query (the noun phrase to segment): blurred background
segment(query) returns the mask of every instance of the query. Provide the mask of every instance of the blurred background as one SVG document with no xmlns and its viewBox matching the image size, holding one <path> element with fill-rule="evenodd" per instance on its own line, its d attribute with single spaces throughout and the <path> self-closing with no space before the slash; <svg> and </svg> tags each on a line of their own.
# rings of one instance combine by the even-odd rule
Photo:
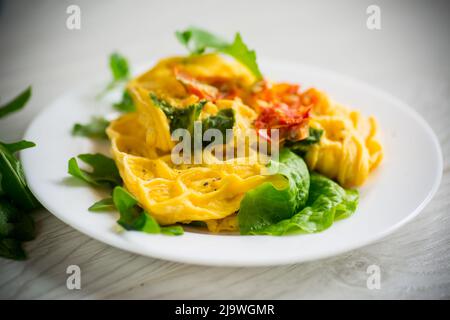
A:
<svg viewBox="0 0 450 320">
<path fill-rule="evenodd" d="M 0 279 L 0 297 L 53 298 L 67 297 L 208 298 L 450 298 L 450 253 L 448 240 L 450 222 L 448 197 L 442 189 L 449 186 L 450 100 L 450 1 L 384 0 L 271 1 L 265 0 L 188 1 L 176 0 L 154 1 L 121 0 L 71 1 L 60 0 L 36 1 L 0 1 L 0 98 L 4 103 L 29 85 L 33 85 L 33 97 L 25 109 L 0 120 L 0 139 L 7 141 L 19 139 L 32 119 L 55 98 L 71 88 L 98 77 L 108 79 L 107 57 L 115 49 L 129 58 L 132 65 L 141 65 L 153 57 L 186 53 L 174 36 L 175 31 L 191 25 L 202 27 L 231 39 L 236 31 L 240 32 L 250 48 L 256 49 L 258 56 L 313 65 L 351 76 L 393 94 L 418 111 L 431 125 L 443 146 L 446 167 L 440 192 L 419 217 L 394 234 L 378 243 L 350 253 L 322 261 L 275 268 L 213 268 L 189 266 L 140 257 L 107 246 L 80 234 L 45 211 L 38 217 L 38 239 L 30 243 L 32 259 L 24 263 L 0 261 L 0 267 L 9 272 L 9 277 Z M 81 264 L 87 275 L 101 274 L 102 281 L 91 280 L 84 291 L 69 292 L 63 288 L 67 263 Z M 383 291 L 370 291 L 365 286 L 367 263 L 379 263 L 383 269 Z M 81 30 L 71 30 L 66 27 L 67 7 L 76 4 L 81 8 Z M 381 15 L 381 30 L 370 30 L 366 24 L 369 15 L 366 11 L 370 5 L 378 5 Z"/>
</svg>

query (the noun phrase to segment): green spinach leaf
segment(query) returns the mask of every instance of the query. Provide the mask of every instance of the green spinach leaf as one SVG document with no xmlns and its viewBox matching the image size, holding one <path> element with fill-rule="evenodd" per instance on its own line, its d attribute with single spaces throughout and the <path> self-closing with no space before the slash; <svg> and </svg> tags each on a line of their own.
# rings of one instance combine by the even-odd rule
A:
<svg viewBox="0 0 450 320">
<path fill-rule="evenodd" d="M 329 179 L 316 173 L 311 173 L 311 184 L 309 196 L 306 207 L 290 218 L 262 228 L 250 231 L 250 234 L 282 235 L 284 234 L 304 232 L 308 233 L 319 232 L 329 228 L 335 220 L 344 218 L 349 216 L 355 212 L 358 202 L 359 196 L 357 190 L 345 190 L 336 183 Z"/>
<path fill-rule="evenodd" d="M 278 188 L 269 182 L 264 183 L 254 189 L 247 192 L 240 204 L 240 209 L 238 215 L 240 234 L 250 234 L 274 224 L 282 220 L 290 218 L 301 208 L 305 206 L 308 196 L 310 179 L 308 170 L 302 158 L 285 148 L 280 151 L 278 162 L 272 161 L 268 164 L 273 173 L 280 174 L 286 178 L 286 185 L 282 188 Z"/>
</svg>

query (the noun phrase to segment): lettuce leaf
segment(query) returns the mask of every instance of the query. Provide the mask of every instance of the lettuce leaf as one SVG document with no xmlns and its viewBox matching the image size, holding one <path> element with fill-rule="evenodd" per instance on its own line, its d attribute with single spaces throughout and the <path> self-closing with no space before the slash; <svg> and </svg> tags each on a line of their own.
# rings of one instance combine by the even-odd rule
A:
<svg viewBox="0 0 450 320">
<path fill-rule="evenodd" d="M 280 189 L 269 182 L 264 183 L 256 188 L 247 192 L 241 202 L 238 215 L 240 234 L 249 234 L 254 233 L 278 222 L 282 220 L 291 218 L 299 209 L 305 206 L 308 196 L 310 180 L 308 169 L 302 158 L 293 153 L 288 149 L 285 148 L 280 151 L 279 157 L 279 161 L 273 161 L 269 163 L 269 169 L 274 173 L 283 175 L 286 179 L 286 186 Z"/>
<path fill-rule="evenodd" d="M 346 218 L 355 212 L 358 203 L 359 195 L 357 190 L 346 190 L 330 179 L 316 173 L 311 173 L 310 178 L 310 184 L 309 197 L 306 206 L 299 212 L 290 218 L 268 226 L 251 231 L 250 234 L 277 235 L 282 235 L 292 233 L 310 233 L 323 231 L 331 226 L 335 220 Z"/>
</svg>

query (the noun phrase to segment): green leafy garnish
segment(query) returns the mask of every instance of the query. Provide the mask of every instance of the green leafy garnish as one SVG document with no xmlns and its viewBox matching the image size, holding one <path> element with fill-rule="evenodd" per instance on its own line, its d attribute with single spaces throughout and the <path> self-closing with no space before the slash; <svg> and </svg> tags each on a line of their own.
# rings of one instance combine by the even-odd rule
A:
<svg viewBox="0 0 450 320">
<path fill-rule="evenodd" d="M 89 211 L 97 212 L 98 211 L 110 211 L 115 209 L 115 206 L 112 197 L 107 197 L 109 198 L 102 199 L 98 201 L 88 208 Z"/>
<path fill-rule="evenodd" d="M 120 218 L 117 222 L 126 230 L 134 230 L 149 233 L 161 233 L 173 235 L 179 235 L 183 234 L 183 230 L 181 226 L 160 227 L 156 220 L 147 212 L 138 206 L 138 201 L 127 191 L 123 188 L 118 186 L 113 190 L 113 202 L 120 214 Z"/>
<path fill-rule="evenodd" d="M 89 123 L 83 124 L 77 123 L 73 126 L 72 130 L 72 134 L 76 136 L 82 136 L 90 138 L 107 139 L 106 128 L 109 126 L 110 122 L 102 117 L 93 117 Z"/>
<path fill-rule="evenodd" d="M 21 260 L 26 258 L 26 254 L 22 248 L 21 241 L 29 241 L 35 238 L 35 229 L 34 222 L 31 216 L 18 210 L 7 200 L 3 198 L 0 198 L 0 256 L 12 259 Z"/>
<path fill-rule="evenodd" d="M 24 107 L 30 98 L 32 93 L 32 91 L 31 87 L 28 87 L 16 97 L 14 99 L 2 106 L 0 106 L 0 118 L 1 118 L 11 113 L 19 110 Z"/>
<path fill-rule="evenodd" d="M 109 63 L 110 67 L 113 77 L 113 81 L 120 81 L 127 80 L 130 74 L 127 59 L 122 55 L 117 52 L 115 52 L 110 55 Z"/>
<path fill-rule="evenodd" d="M 26 259 L 26 254 L 22 247 L 22 245 L 21 241 L 14 239 L 10 238 L 6 238 L 4 239 L 0 239 L 0 256 L 4 257 L 5 258 L 16 260 L 22 260 Z"/>
<path fill-rule="evenodd" d="M 172 132 L 179 128 L 186 129 L 192 134 L 194 127 L 194 123 L 198 118 L 203 108 L 207 101 L 206 100 L 202 100 L 197 103 L 188 106 L 184 108 L 178 108 L 172 105 L 168 102 L 164 100 L 158 98 L 155 94 L 151 93 L 150 96 L 154 105 L 160 108 L 164 113 L 169 121 L 170 131 Z"/>
<path fill-rule="evenodd" d="M 15 205 L 24 210 L 31 210 L 38 207 L 40 205 L 29 189 L 24 175 L 22 166 L 18 159 L 14 155 L 15 152 L 27 148 L 33 147 L 34 143 L 27 141 L 21 141 L 11 144 L 0 143 L 0 179 L 1 189 L 3 192 Z"/>
<path fill-rule="evenodd" d="M 357 190 L 346 190 L 341 187 L 330 179 L 316 173 L 311 173 L 310 194 L 305 208 L 290 218 L 262 228 L 252 230 L 250 234 L 281 235 L 291 233 L 305 232 L 310 233 L 323 231 L 331 226 L 335 220 L 346 218 L 355 212 L 358 202 L 359 196 Z"/>
<path fill-rule="evenodd" d="M 288 140 L 285 145 L 287 148 L 301 156 L 305 155 L 308 150 L 310 146 L 315 144 L 320 143 L 320 140 L 323 134 L 323 130 L 310 127 L 309 128 L 309 133 L 308 137 L 302 140 L 294 142 Z"/>
<path fill-rule="evenodd" d="M 109 60 L 109 65 L 111 72 L 112 76 L 112 80 L 108 85 L 96 98 L 101 98 L 105 93 L 114 88 L 129 79 L 130 73 L 128 62 L 126 58 L 122 55 L 117 52 L 115 52 L 110 55 Z"/>
<path fill-rule="evenodd" d="M 119 102 L 114 104 L 113 107 L 117 110 L 121 112 L 132 112 L 136 111 L 136 106 L 135 106 L 131 96 L 127 90 L 124 90 L 122 97 L 122 100 Z"/>
<path fill-rule="evenodd" d="M 191 27 L 183 31 L 177 31 L 176 34 L 177 39 L 193 54 L 202 54 L 208 49 L 210 49 L 229 55 L 233 57 L 247 67 L 255 76 L 257 80 L 261 80 L 263 77 L 257 63 L 256 54 L 254 50 L 250 50 L 245 43 L 244 43 L 240 34 L 236 33 L 233 43 L 230 43 L 224 40 L 220 37 L 200 28 Z"/>
<path fill-rule="evenodd" d="M 227 129 L 232 129 L 234 125 L 235 121 L 235 115 L 233 109 L 229 108 L 230 109 L 223 109 L 219 110 L 217 114 L 213 116 L 210 116 L 202 120 L 202 130 L 205 131 L 209 129 L 219 129 L 225 138 Z"/>
<path fill-rule="evenodd" d="M 283 187 L 277 186 L 270 182 L 264 183 L 254 189 L 247 192 L 240 204 L 240 209 L 238 214 L 240 234 L 248 234 L 266 227 L 285 219 L 292 217 L 297 211 L 305 205 L 308 197 L 309 185 L 310 182 L 308 169 L 302 158 L 285 148 L 280 151 L 278 162 L 272 160 L 269 164 L 269 169 L 275 173 L 284 176 L 286 182 Z"/>
<path fill-rule="evenodd" d="M 91 185 L 99 187 L 114 187 L 121 184 L 122 180 L 114 160 L 106 156 L 96 153 L 98 154 L 82 154 L 78 155 L 79 159 L 92 167 L 92 171 L 89 172 L 79 168 L 76 158 L 74 157 L 69 160 L 68 167 L 68 173 L 77 178 Z"/>
</svg>

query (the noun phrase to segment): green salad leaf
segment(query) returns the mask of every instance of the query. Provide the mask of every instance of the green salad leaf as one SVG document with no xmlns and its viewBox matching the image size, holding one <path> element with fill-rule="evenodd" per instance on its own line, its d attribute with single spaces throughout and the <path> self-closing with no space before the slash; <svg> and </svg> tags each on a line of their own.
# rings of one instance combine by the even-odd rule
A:
<svg viewBox="0 0 450 320">
<path fill-rule="evenodd" d="M 292 151 L 301 156 L 305 155 L 308 150 L 310 146 L 315 144 L 320 143 L 320 140 L 323 134 L 323 130 L 310 127 L 309 128 L 309 133 L 308 137 L 302 140 L 294 142 L 288 140 L 285 145 L 288 148 Z"/>
<path fill-rule="evenodd" d="M 0 256 L 1 256 L 5 258 L 16 260 L 25 260 L 26 258 L 26 254 L 22 247 L 22 245 L 21 241 L 14 239 L 10 238 L 6 238 L 4 239 L 0 239 Z"/>
<path fill-rule="evenodd" d="M 88 210 L 93 212 L 102 211 L 110 211 L 115 209 L 115 206 L 112 197 L 108 197 L 100 200 L 96 202 L 91 206 L 88 209 Z"/>
<path fill-rule="evenodd" d="M 26 255 L 20 242 L 33 240 L 35 237 L 35 227 L 34 222 L 31 216 L 18 210 L 5 198 L 0 198 L 0 256 L 11 259 L 20 260 L 25 259 Z"/>
<path fill-rule="evenodd" d="M 252 230 L 249 234 L 281 235 L 286 234 L 303 232 L 310 233 L 323 231 L 331 226 L 335 220 L 344 218 L 349 216 L 355 212 L 358 202 L 359 196 L 357 190 L 346 190 L 330 179 L 316 173 L 311 173 L 311 179 L 309 197 L 306 206 L 296 214 L 290 218 L 262 228 Z"/>
<path fill-rule="evenodd" d="M 156 220 L 147 212 L 142 209 L 138 204 L 138 202 L 133 195 L 120 186 L 114 187 L 114 189 L 112 198 L 115 206 L 121 215 L 118 222 L 125 230 L 134 230 L 149 233 L 161 233 L 171 235 L 179 235 L 183 234 L 183 228 L 180 226 L 176 226 L 160 227 Z"/>
<path fill-rule="evenodd" d="M 122 180 L 114 160 L 104 155 L 96 153 L 98 154 L 81 154 L 77 156 L 81 161 L 92 167 L 92 171 L 87 171 L 80 168 L 75 157 L 70 159 L 68 165 L 68 173 L 77 178 L 91 185 L 99 187 L 114 187 L 121 184 Z"/>
<path fill-rule="evenodd" d="M 286 178 L 286 185 L 282 188 L 276 187 L 270 181 L 262 184 L 256 188 L 247 192 L 240 204 L 240 209 L 238 214 L 239 226 L 241 234 L 249 234 L 267 227 L 285 219 L 291 218 L 297 211 L 305 205 L 308 198 L 309 186 L 310 181 L 308 169 L 302 158 L 293 153 L 288 149 L 284 148 L 280 152 L 278 161 L 270 161 L 269 168 L 273 173 L 280 174 Z"/>
<path fill-rule="evenodd" d="M 188 106 L 184 108 L 178 108 L 172 105 L 167 101 L 158 98 L 155 94 L 151 93 L 150 97 L 155 106 L 159 107 L 164 113 L 169 120 L 170 130 L 172 132 L 180 128 L 186 129 L 192 134 L 194 127 L 194 123 L 198 118 L 203 108 L 207 101 L 206 100 L 202 100 L 197 103 Z"/>
<path fill-rule="evenodd" d="M 135 106 L 131 96 L 127 90 L 124 90 L 123 94 L 122 95 L 122 100 L 119 102 L 114 104 L 113 107 L 118 111 L 127 113 L 128 112 L 132 112 L 136 111 L 136 106 Z"/>
<path fill-rule="evenodd" d="M 112 80 L 111 81 L 104 90 L 97 95 L 97 99 L 101 98 L 109 91 L 129 79 L 130 74 L 129 65 L 127 60 L 124 56 L 117 52 L 113 52 L 109 57 L 109 65 L 112 76 Z"/>
<path fill-rule="evenodd" d="M 250 50 L 245 43 L 244 43 L 240 34 L 236 33 L 233 43 L 230 43 L 220 37 L 200 28 L 191 27 L 183 31 L 177 31 L 176 34 L 177 39 L 193 54 L 203 54 L 208 48 L 231 56 L 247 67 L 255 76 L 260 81 L 263 77 L 257 63 L 256 54 L 254 50 Z"/>
<path fill-rule="evenodd" d="M 0 198 L 0 239 L 9 238 L 13 238 L 20 241 L 29 241 L 35 238 L 35 232 L 34 221 L 30 215 L 18 210 L 7 200 L 3 198 Z"/>
<path fill-rule="evenodd" d="M 82 136 L 90 138 L 106 139 L 108 138 L 106 132 L 107 127 L 109 126 L 110 122 L 102 117 L 93 117 L 89 123 L 83 124 L 77 123 L 73 126 L 72 130 L 72 134 L 76 136 Z"/>
<path fill-rule="evenodd" d="M 113 81 L 120 81 L 127 80 L 130 74 L 128 62 L 126 58 L 118 52 L 115 52 L 110 55 L 109 61 L 109 65 L 113 76 Z"/>
<path fill-rule="evenodd" d="M 19 160 L 14 155 L 14 153 L 20 150 L 34 146 L 34 143 L 27 141 L 20 141 L 12 144 L 0 143 L 0 182 L 2 191 L 18 208 L 25 210 L 31 210 L 38 207 L 39 203 L 29 189 L 24 175 L 22 166 Z"/>
<path fill-rule="evenodd" d="M 0 118 L 1 118 L 13 112 L 15 112 L 23 108 L 30 98 L 32 93 L 32 91 L 31 87 L 29 87 L 12 100 L 4 105 L 0 106 Z"/>
</svg>

